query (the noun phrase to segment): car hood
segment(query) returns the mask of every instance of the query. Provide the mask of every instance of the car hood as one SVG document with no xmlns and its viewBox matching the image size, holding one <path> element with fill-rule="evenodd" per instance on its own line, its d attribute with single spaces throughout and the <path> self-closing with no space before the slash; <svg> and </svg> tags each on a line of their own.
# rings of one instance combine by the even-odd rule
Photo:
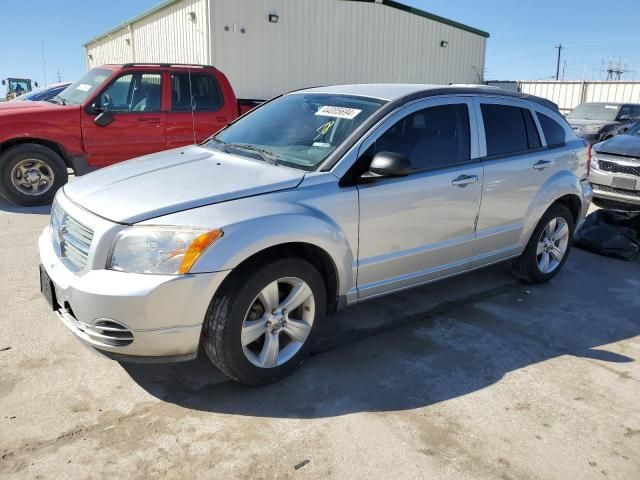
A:
<svg viewBox="0 0 640 480">
<path fill-rule="evenodd" d="M 601 143 L 593 146 L 594 150 L 599 153 L 603 153 L 626 156 L 636 157 L 640 157 L 640 136 L 634 135 L 629 135 L 621 134 Z"/>
<path fill-rule="evenodd" d="M 130 224 L 197 207 L 296 187 L 304 177 L 304 171 L 282 166 L 276 166 L 258 160 L 232 155 L 198 146 L 188 146 L 142 157 L 99 170 L 66 185 L 63 191 L 71 201 L 100 216 L 115 222 Z"/>
<path fill-rule="evenodd" d="M 9 102 L 0 102 L 0 116 L 3 116 L 7 114 L 18 114 L 40 112 L 51 111 L 76 107 L 75 105 L 71 106 L 62 106 L 54 103 L 41 101 L 9 101 Z"/>
<path fill-rule="evenodd" d="M 580 127 L 588 125 L 615 125 L 620 123 L 616 121 L 604 120 L 600 120 L 578 119 L 573 119 L 567 118 L 568 122 L 572 128 L 576 127 Z"/>
</svg>

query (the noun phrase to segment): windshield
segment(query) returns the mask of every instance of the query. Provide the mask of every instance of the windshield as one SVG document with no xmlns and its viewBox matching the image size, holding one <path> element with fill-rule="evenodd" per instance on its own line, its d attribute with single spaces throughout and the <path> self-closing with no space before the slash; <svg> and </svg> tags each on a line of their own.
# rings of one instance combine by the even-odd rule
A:
<svg viewBox="0 0 640 480">
<path fill-rule="evenodd" d="M 20 93 L 24 93 L 31 90 L 30 85 L 30 81 L 21 79 L 9 79 L 9 91 L 14 92 Z"/>
<path fill-rule="evenodd" d="M 108 78 L 113 74 L 113 70 L 96 68 L 91 70 L 78 80 L 70 85 L 57 96 L 64 104 L 75 105 L 83 104 L 104 82 Z"/>
<path fill-rule="evenodd" d="M 384 104 L 382 100 L 344 95 L 305 93 L 293 93 L 276 99 L 250 113 L 209 140 L 205 145 L 214 148 L 220 148 L 242 155 L 267 159 L 277 164 L 282 164 L 306 170 L 314 170 L 368 118 Z"/>
<path fill-rule="evenodd" d="M 623 133 L 626 135 L 632 135 L 639 136 L 640 138 L 640 122 L 638 122 L 627 130 L 627 131 Z"/>
<path fill-rule="evenodd" d="M 569 119 L 612 121 L 616 120 L 617 115 L 621 105 L 600 103 L 586 103 L 578 106 L 565 117 Z"/>
</svg>

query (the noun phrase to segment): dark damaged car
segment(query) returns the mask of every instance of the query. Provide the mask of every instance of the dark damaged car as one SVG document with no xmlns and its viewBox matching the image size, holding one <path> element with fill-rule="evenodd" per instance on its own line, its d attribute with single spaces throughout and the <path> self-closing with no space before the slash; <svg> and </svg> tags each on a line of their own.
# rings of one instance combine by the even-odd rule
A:
<svg viewBox="0 0 640 480">
<path fill-rule="evenodd" d="M 607 140 L 625 131 L 636 121 L 640 120 L 640 104 L 622 103 L 583 103 L 566 115 L 567 120 L 576 135 L 592 144 Z"/>
</svg>

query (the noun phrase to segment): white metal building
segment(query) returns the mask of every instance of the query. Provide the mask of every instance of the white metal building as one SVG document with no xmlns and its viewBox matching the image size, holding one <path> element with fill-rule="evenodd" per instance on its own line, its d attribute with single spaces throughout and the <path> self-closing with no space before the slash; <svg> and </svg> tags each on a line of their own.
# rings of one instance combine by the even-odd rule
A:
<svg viewBox="0 0 640 480">
<path fill-rule="evenodd" d="M 239 98 L 265 99 L 293 89 L 329 84 L 388 82 L 421 83 L 481 83 L 485 61 L 485 43 L 489 33 L 389 0 L 170 0 L 85 43 L 87 68 L 107 63 L 150 62 L 211 64 L 226 73 Z"/>
</svg>

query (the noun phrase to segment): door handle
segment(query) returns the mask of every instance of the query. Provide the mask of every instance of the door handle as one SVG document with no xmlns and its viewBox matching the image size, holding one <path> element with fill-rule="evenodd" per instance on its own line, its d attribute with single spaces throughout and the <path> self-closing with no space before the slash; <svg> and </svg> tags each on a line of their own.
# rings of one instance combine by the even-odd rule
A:
<svg viewBox="0 0 640 480">
<path fill-rule="evenodd" d="M 540 160 L 534 164 L 533 168 L 537 170 L 542 170 L 552 165 L 554 161 L 548 160 Z"/>
<path fill-rule="evenodd" d="M 464 187 L 467 185 L 478 182 L 478 177 L 475 175 L 460 175 L 451 182 L 452 186 Z"/>
</svg>

